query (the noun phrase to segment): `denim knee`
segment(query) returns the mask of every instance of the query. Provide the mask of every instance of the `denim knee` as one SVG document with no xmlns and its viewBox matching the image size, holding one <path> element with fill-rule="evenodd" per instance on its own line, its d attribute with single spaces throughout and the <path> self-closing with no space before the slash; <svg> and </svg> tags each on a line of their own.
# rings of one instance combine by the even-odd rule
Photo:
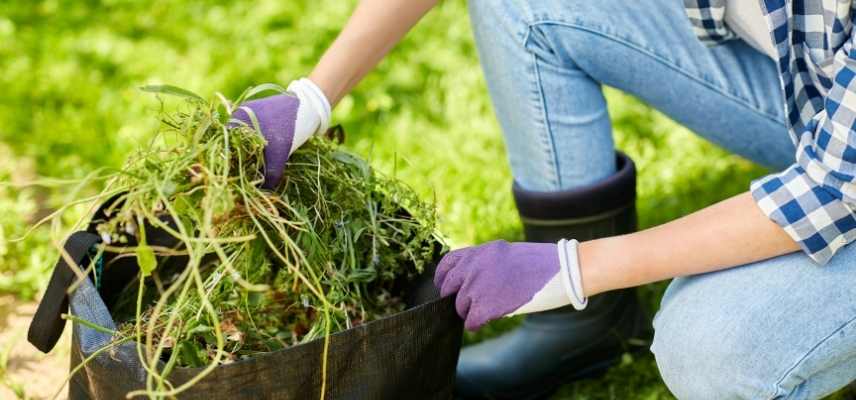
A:
<svg viewBox="0 0 856 400">
<path fill-rule="evenodd" d="M 673 394 L 680 399 L 731 399 L 768 398 L 774 393 L 778 376 L 771 375 L 769 369 L 753 367 L 754 362 L 747 362 L 747 356 L 764 350 L 757 348 L 757 335 L 750 326 L 735 329 L 725 328 L 716 322 L 730 314 L 728 309 L 700 308 L 686 302 L 686 290 L 682 290 L 682 278 L 678 278 L 669 291 L 682 292 L 676 295 L 667 292 L 660 310 L 654 320 L 655 334 L 651 350 L 654 354 L 662 379 Z"/>
<path fill-rule="evenodd" d="M 678 323 L 683 318 L 668 314 L 681 311 L 676 309 L 666 313 L 660 312 L 655 319 L 655 334 L 651 350 L 654 354 L 662 379 L 672 393 L 679 399 L 714 399 L 737 398 L 757 398 L 737 395 L 735 386 L 748 380 L 757 380 L 743 374 L 752 373 L 752 371 L 739 371 L 738 365 L 730 364 L 728 354 L 734 350 L 731 343 L 713 341 L 701 342 L 698 337 L 709 337 L 706 333 L 697 336 L 695 328 Z"/>
<path fill-rule="evenodd" d="M 654 320 L 655 336 L 651 350 L 655 355 L 663 380 L 674 394 L 680 399 L 773 399 L 809 399 L 822 398 L 856 379 L 856 289 L 852 284 L 856 275 L 853 263 L 856 258 L 856 246 L 848 245 L 826 266 L 820 268 L 802 253 L 794 253 L 723 271 L 674 279 L 663 297 L 660 310 Z"/>
<path fill-rule="evenodd" d="M 713 356 L 709 354 L 702 354 L 697 347 L 692 345 L 691 333 L 674 324 L 662 324 L 663 319 L 669 319 L 658 312 L 655 327 L 655 334 L 651 348 L 654 354 L 659 371 L 664 382 L 672 393 L 679 399 L 701 399 L 714 398 L 717 392 L 714 383 L 709 381 L 713 378 L 693 366 L 696 361 Z"/>
</svg>

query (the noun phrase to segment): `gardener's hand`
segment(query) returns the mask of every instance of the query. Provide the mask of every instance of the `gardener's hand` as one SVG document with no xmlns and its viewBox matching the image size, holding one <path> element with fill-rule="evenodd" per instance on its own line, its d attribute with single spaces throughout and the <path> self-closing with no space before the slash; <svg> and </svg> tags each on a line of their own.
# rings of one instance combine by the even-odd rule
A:
<svg viewBox="0 0 856 400">
<path fill-rule="evenodd" d="M 288 93 L 245 102 L 233 113 L 232 117 L 252 127 L 254 126 L 250 113 L 254 114 L 261 132 L 267 141 L 265 152 L 265 180 L 263 188 L 274 189 L 280 181 L 286 163 L 290 155 L 315 133 L 326 131 L 329 125 L 331 110 L 331 106 L 323 92 L 309 79 L 304 78 L 293 82 L 287 88 Z"/>
<path fill-rule="evenodd" d="M 456 310 L 465 321 L 465 328 L 473 331 L 490 321 L 504 316 L 548 310 L 571 304 L 580 311 L 587 305 L 587 299 L 583 293 L 577 253 L 577 242 L 561 240 L 559 244 L 539 243 L 509 243 L 505 241 L 495 241 L 483 245 L 457 250 L 446 255 L 437 267 L 434 280 L 443 297 L 457 293 Z"/>
</svg>

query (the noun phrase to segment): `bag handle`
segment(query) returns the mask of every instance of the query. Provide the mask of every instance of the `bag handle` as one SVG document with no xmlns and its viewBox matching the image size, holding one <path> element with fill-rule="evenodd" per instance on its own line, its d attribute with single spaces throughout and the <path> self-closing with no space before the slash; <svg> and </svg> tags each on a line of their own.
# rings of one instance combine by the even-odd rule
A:
<svg viewBox="0 0 856 400">
<path fill-rule="evenodd" d="M 65 322 L 60 315 L 68 311 L 69 303 L 68 289 L 76 280 L 77 276 L 70 265 L 66 262 L 66 258 L 61 256 L 55 266 L 47 288 L 42 298 L 28 330 L 28 341 L 33 344 L 36 348 L 44 353 L 50 352 L 59 339 L 63 331 Z M 79 231 L 72 234 L 66 241 L 64 247 L 65 251 L 78 266 L 82 264 L 92 246 L 100 242 L 100 238 L 95 234 L 83 231 Z"/>
</svg>

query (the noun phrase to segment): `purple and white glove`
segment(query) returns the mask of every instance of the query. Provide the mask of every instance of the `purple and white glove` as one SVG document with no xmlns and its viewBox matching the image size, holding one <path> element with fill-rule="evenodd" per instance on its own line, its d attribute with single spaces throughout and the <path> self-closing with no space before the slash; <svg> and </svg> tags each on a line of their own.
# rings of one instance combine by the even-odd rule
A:
<svg viewBox="0 0 856 400">
<path fill-rule="evenodd" d="M 256 117 L 261 133 L 268 142 L 264 153 L 265 161 L 265 177 L 264 188 L 273 189 L 278 185 L 289 156 L 315 133 L 326 131 L 330 124 L 331 105 L 320 88 L 307 78 L 302 78 L 291 83 L 287 89 L 287 93 L 245 102 L 232 114 L 232 118 L 249 126 L 254 127 L 250 112 Z"/>
<path fill-rule="evenodd" d="M 465 321 L 465 329 L 475 330 L 490 321 L 506 316 L 543 311 L 571 304 L 579 311 L 587 306 L 587 299 L 583 292 L 577 249 L 578 242 L 574 240 L 568 241 L 563 239 L 558 244 L 544 243 L 510 243 L 501 240 L 450 252 L 440 261 L 435 274 L 434 283 L 440 290 L 442 298 L 457 292 L 456 311 Z"/>
</svg>

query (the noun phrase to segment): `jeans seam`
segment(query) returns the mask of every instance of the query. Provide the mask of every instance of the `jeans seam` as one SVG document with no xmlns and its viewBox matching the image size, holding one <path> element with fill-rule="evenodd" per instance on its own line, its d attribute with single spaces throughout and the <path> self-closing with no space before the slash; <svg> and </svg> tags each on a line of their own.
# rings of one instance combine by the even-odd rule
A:
<svg viewBox="0 0 856 400">
<path fill-rule="evenodd" d="M 537 59 L 537 55 L 530 53 L 532 58 L 532 64 L 535 89 L 535 94 L 537 98 L 535 102 L 536 108 L 540 108 L 540 112 L 541 116 L 541 122 L 547 134 L 542 136 L 542 144 L 548 157 L 553 163 L 549 166 L 551 169 L 550 183 L 554 185 L 555 190 L 561 189 L 561 180 L 559 172 L 558 158 L 552 129 L 548 118 L 546 106 L 546 100 L 544 96 L 543 86 Z"/>
<path fill-rule="evenodd" d="M 774 399 L 782 395 L 790 395 L 799 385 L 785 393 L 781 385 L 796 370 L 811 356 L 822 346 L 834 337 L 840 332 L 856 322 L 856 317 L 854 317 L 845 322 L 817 343 L 789 368 L 783 373 L 779 380 L 777 380 L 773 388 L 773 394 L 768 399 Z"/>
<path fill-rule="evenodd" d="M 528 24 L 528 31 L 524 38 L 524 47 L 529 38 L 529 34 L 536 25 L 554 25 L 583 30 L 603 37 L 626 46 L 650 57 L 676 72 L 690 79 L 747 108 L 753 112 L 775 123 L 785 125 L 783 121 L 757 108 L 742 97 L 738 96 L 710 81 L 702 77 L 698 77 L 685 71 L 668 58 L 629 40 L 614 35 L 592 27 L 581 24 L 552 19 L 545 19 L 532 22 Z"/>
</svg>

